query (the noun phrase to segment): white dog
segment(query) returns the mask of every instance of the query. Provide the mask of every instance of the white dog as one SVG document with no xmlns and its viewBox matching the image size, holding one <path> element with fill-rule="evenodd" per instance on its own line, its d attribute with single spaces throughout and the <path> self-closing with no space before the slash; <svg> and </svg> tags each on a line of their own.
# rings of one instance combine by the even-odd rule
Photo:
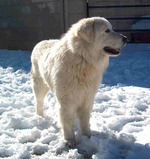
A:
<svg viewBox="0 0 150 159">
<path fill-rule="evenodd" d="M 98 17 L 89 18 L 83 19 L 78 22 L 72 26 L 68 32 L 59 40 L 46 40 L 39 43 L 35 46 L 33 50 L 31 59 L 32 65 L 31 75 L 34 93 L 36 98 L 37 104 L 37 114 L 43 117 L 43 102 L 44 98 L 50 89 L 52 91 L 57 103 L 59 110 L 59 114 L 63 135 L 65 142 L 69 147 L 73 147 L 76 145 L 74 131 L 74 119 L 75 115 L 79 118 L 81 130 L 83 135 L 90 137 L 91 135 L 90 127 L 89 123 L 92 106 L 94 101 L 94 97 L 98 89 L 100 83 L 102 79 L 102 75 L 109 62 L 109 56 L 116 56 L 120 54 L 120 49 L 125 45 L 127 41 L 126 37 L 113 31 L 110 23 L 106 19 Z"/>
</svg>

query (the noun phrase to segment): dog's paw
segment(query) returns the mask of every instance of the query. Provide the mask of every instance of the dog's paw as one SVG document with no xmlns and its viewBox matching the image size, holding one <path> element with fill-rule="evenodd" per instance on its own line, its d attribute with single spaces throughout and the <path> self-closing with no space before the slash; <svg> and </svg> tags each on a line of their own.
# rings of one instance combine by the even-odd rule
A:
<svg viewBox="0 0 150 159">
<path fill-rule="evenodd" d="M 53 120 L 51 117 L 44 113 L 43 115 L 43 119 L 44 118 L 48 120 Z"/>
<path fill-rule="evenodd" d="M 66 140 L 65 141 L 65 145 L 69 147 L 70 148 L 74 148 L 76 146 L 76 142 L 75 139 L 68 139 Z"/>
<path fill-rule="evenodd" d="M 39 112 L 36 113 L 36 114 L 41 117 L 44 117 L 43 113 Z"/>
<path fill-rule="evenodd" d="M 83 137 L 84 136 L 88 136 L 86 137 L 91 138 L 91 133 L 90 129 L 87 131 L 82 132 Z"/>
</svg>

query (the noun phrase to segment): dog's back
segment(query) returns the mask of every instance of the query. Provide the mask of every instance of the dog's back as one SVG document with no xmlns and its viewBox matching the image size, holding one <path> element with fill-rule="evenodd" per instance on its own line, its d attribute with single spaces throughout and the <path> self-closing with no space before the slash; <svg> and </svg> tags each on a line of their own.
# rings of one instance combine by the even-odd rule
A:
<svg viewBox="0 0 150 159">
<path fill-rule="evenodd" d="M 39 71 L 38 65 L 42 62 L 43 62 L 43 58 L 45 57 L 46 59 L 47 55 L 48 57 L 49 51 L 59 40 L 46 40 L 39 42 L 34 48 L 32 52 L 31 59 L 32 66 L 31 70 L 31 74 L 33 77 L 33 74 L 37 74 L 38 72 L 36 71 Z"/>
<path fill-rule="evenodd" d="M 50 50 L 54 45 L 54 44 L 58 42 L 60 40 L 45 40 L 40 42 L 39 42 L 34 48 L 32 52 L 31 61 L 32 63 L 39 59 L 42 55 L 43 57 L 43 54 L 46 54 L 47 50 Z"/>
</svg>

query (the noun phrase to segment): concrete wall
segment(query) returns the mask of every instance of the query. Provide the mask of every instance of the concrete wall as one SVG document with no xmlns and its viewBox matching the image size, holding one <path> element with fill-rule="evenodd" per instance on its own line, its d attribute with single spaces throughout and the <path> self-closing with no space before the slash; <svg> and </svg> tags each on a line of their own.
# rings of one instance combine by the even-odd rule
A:
<svg viewBox="0 0 150 159">
<path fill-rule="evenodd" d="M 46 39 L 51 39 L 60 38 L 61 34 L 63 34 L 71 24 L 84 17 L 86 17 L 86 0 L 0 0 L 0 49 L 11 49 L 32 50 L 35 44 L 40 41 Z"/>
<path fill-rule="evenodd" d="M 86 11 L 87 9 L 87 5 L 86 0 L 65 0 L 64 3 L 65 1 L 64 7 L 65 5 L 65 25 L 66 31 L 71 25 L 72 24 L 83 18 L 87 17 Z"/>
</svg>

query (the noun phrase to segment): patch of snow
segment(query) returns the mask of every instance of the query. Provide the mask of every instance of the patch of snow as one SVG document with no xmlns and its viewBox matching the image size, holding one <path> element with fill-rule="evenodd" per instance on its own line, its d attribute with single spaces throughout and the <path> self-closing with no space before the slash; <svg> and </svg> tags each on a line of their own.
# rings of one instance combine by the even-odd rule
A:
<svg viewBox="0 0 150 159">
<path fill-rule="evenodd" d="M 150 153 L 150 139 L 149 135 L 150 129 L 150 64 L 149 60 L 150 58 L 150 45 L 143 45 L 128 45 L 120 56 L 115 58 L 110 58 L 110 64 L 104 75 L 103 81 L 95 97 L 90 123 L 91 123 L 92 136 L 89 140 L 86 136 L 80 136 L 76 125 L 75 130 L 77 145 L 74 149 L 70 149 L 64 146 L 60 130 L 57 124 L 57 109 L 55 106 L 55 100 L 51 92 L 48 94 L 45 100 L 44 109 L 49 119 L 42 118 L 36 115 L 34 105 L 35 103 L 30 83 L 30 69 L 31 65 L 30 60 L 30 52 L 22 51 L 16 51 L 0 50 L 0 130 L 0 158 L 21 159 L 25 158 L 28 159 L 50 159 L 64 159 L 68 158 L 73 159 L 91 158 L 96 159 L 124 159 L 135 159 L 139 158 L 149 159 Z"/>
</svg>

